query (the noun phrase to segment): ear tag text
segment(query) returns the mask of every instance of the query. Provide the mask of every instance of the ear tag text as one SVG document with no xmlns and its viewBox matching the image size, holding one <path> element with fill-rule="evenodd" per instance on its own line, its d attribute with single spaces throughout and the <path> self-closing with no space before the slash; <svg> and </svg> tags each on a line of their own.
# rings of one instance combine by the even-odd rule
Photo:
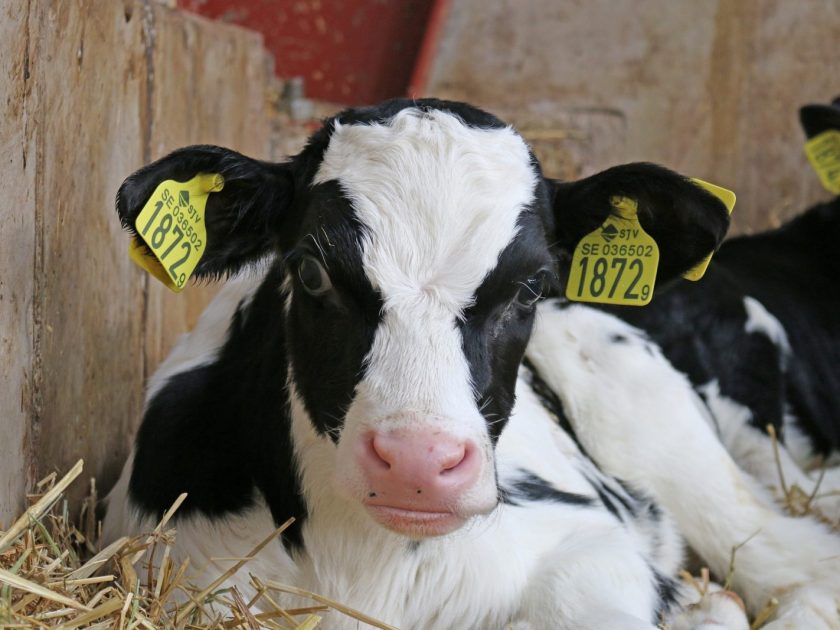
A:
<svg viewBox="0 0 840 630">
<path fill-rule="evenodd" d="M 809 161 L 817 173 L 822 184 L 831 194 L 840 195 L 840 130 L 832 129 L 821 133 L 808 140 L 805 145 L 805 151 Z"/>
<path fill-rule="evenodd" d="M 638 205 L 635 200 L 624 197 L 614 197 L 610 200 L 615 210 L 600 227 L 583 237 L 576 247 L 573 255 L 571 271 L 566 289 L 566 296 L 569 300 L 607 304 L 644 306 L 652 299 L 659 259 L 659 250 L 655 240 L 643 230 L 637 216 Z"/>
<path fill-rule="evenodd" d="M 221 174 L 197 174 L 187 182 L 165 180 L 159 184 L 137 217 L 135 227 L 137 234 L 129 246 L 129 256 L 136 264 L 151 274 L 175 292 L 181 291 L 198 264 L 207 247 L 207 236 L 204 213 L 209 194 L 222 190 L 225 182 Z M 143 243 L 154 253 L 150 256 Z"/>
<path fill-rule="evenodd" d="M 735 193 L 727 189 L 696 178 L 691 178 L 690 181 L 696 185 L 708 191 L 720 200 L 725 206 L 730 216 L 735 206 L 736 198 Z M 683 275 L 684 278 L 692 281 L 696 281 L 702 278 L 706 271 L 714 253 L 713 251 L 703 260 Z"/>
</svg>

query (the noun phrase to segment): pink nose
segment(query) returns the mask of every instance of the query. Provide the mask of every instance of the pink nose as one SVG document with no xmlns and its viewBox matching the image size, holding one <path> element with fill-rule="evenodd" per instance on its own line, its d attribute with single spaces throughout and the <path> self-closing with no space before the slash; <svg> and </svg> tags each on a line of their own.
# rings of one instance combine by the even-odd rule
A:
<svg viewBox="0 0 840 630">
<path fill-rule="evenodd" d="M 359 463 L 369 483 L 367 503 L 373 505 L 384 505 L 408 510 L 438 512 L 451 510 L 461 495 L 477 481 L 480 470 L 480 457 L 473 442 L 439 431 L 403 429 L 385 433 L 370 433 L 363 437 L 359 455 Z"/>
</svg>

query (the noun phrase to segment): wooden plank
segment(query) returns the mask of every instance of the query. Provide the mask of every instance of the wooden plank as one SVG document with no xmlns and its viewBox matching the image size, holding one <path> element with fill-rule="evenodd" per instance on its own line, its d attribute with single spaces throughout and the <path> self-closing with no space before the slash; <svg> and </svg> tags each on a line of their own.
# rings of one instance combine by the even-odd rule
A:
<svg viewBox="0 0 840 630">
<path fill-rule="evenodd" d="M 142 409 L 144 377 L 166 353 L 177 335 L 192 326 L 215 287 L 194 288 L 179 297 L 168 293 L 130 264 L 126 240 L 113 209 L 114 194 L 124 178 L 145 163 L 182 144 L 209 142 L 227 145 L 257 157 L 268 157 L 269 135 L 265 93 L 269 72 L 260 37 L 235 27 L 217 24 L 150 2 L 47 3 L 33 0 L 22 13 L 14 0 L 0 0 L 0 89 L 5 96 L 0 115 L 4 193 L 0 207 L 0 349 L 0 521 L 9 521 L 22 505 L 24 489 L 42 473 L 66 469 L 80 457 L 86 459 L 86 476 L 95 476 L 104 492 L 121 469 Z M 86 492 L 86 484 L 75 484 L 69 495 L 75 501 Z"/>
<path fill-rule="evenodd" d="M 40 439 L 37 458 L 42 471 L 65 470 L 80 457 L 86 460 L 86 475 L 107 481 L 120 472 L 141 407 L 143 346 L 142 316 L 143 293 L 126 253 L 127 242 L 114 213 L 114 195 L 124 176 L 142 164 L 144 91 L 147 77 L 142 19 L 144 12 L 118 2 L 68 3 L 41 3 L 38 53 L 41 61 L 35 80 L 41 95 L 38 116 L 38 175 L 36 185 L 43 248 L 35 262 L 39 284 L 35 298 L 40 317 L 36 324 L 40 355 L 39 409 Z M 73 485 L 70 495 L 76 499 L 86 491 L 86 483 Z"/>
<path fill-rule="evenodd" d="M 580 152 L 568 145 L 582 142 L 577 133 L 553 142 L 558 164 L 569 154 L 585 161 L 578 166 L 584 172 L 631 160 L 658 161 L 687 173 L 734 188 L 739 198 L 734 217 L 737 230 L 747 231 L 775 225 L 824 195 L 802 154 L 802 136 L 795 116 L 800 105 L 810 101 L 828 101 L 840 88 L 830 82 L 840 75 L 840 4 L 833 0 L 752 0 L 690 3 L 655 0 L 616 4 L 610 0 L 536 0 L 496 3 L 489 7 L 481 0 L 460 0 L 453 4 L 427 88 L 429 94 L 474 102 L 496 112 L 542 112 L 548 128 L 567 123 L 602 148 Z M 616 116 L 621 133 L 612 124 L 589 126 L 585 117 Z"/>
<path fill-rule="evenodd" d="M 3 193 L 0 197 L 0 333 L 0 522 L 9 525 L 23 505 L 23 494 L 32 476 L 29 464 L 30 442 L 29 421 L 32 400 L 32 391 L 29 384 L 32 373 L 32 296 L 34 288 L 33 268 L 35 251 L 35 212 L 34 205 L 35 157 L 31 117 L 36 108 L 31 90 L 30 28 L 28 11 L 22 11 L 16 0 L 0 0 L 0 94 L 4 95 L 0 102 L 0 179 L 3 183 Z"/>
<path fill-rule="evenodd" d="M 271 75 L 260 35 L 234 26 L 214 22 L 161 7 L 155 7 L 154 15 L 156 37 L 153 58 L 155 73 L 152 110 L 151 143 L 151 159 L 156 159 L 175 149 L 189 144 L 206 143 L 230 147 L 250 156 L 264 159 L 268 157 L 269 137 L 266 90 Z M 152 279 L 148 287 L 146 330 L 146 376 L 150 375 L 172 347 L 179 336 L 193 327 L 204 307 L 219 289 L 216 284 L 193 284 L 180 294 L 174 294 Z"/>
</svg>

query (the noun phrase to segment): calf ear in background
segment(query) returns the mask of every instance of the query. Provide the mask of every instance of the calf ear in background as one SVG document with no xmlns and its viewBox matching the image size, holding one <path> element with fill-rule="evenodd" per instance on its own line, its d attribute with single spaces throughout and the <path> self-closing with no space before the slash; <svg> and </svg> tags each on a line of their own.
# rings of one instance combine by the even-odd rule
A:
<svg viewBox="0 0 840 630">
<path fill-rule="evenodd" d="M 804 105 L 799 111 L 800 122 L 807 138 L 812 138 L 826 131 L 833 130 L 840 130 L 840 96 L 837 96 L 831 105 L 817 104 Z"/>
<path fill-rule="evenodd" d="M 657 165 L 644 163 L 634 163 L 611 168 L 584 179 L 573 182 L 556 183 L 553 207 L 558 245 L 570 254 L 582 237 L 598 228 L 614 210 L 610 201 L 612 197 L 629 197 L 638 203 L 638 218 L 642 227 L 658 244 L 660 255 L 657 277 L 657 285 L 675 278 L 692 268 L 717 248 L 724 238 L 729 225 L 729 215 L 726 207 L 717 197 L 678 174 Z"/>
<path fill-rule="evenodd" d="M 284 223 L 287 219 L 293 196 L 293 180 L 289 164 L 276 164 L 255 160 L 228 149 L 207 145 L 197 145 L 180 149 L 140 169 L 125 180 L 117 194 L 116 207 L 122 226 L 137 237 L 136 219 L 159 184 L 166 180 L 185 182 L 202 173 L 218 173 L 224 177 L 224 189 L 209 195 L 204 218 L 207 234 L 207 245 L 203 255 L 194 272 L 195 277 L 215 277 L 235 272 L 241 267 L 262 257 L 276 245 Z"/>
</svg>

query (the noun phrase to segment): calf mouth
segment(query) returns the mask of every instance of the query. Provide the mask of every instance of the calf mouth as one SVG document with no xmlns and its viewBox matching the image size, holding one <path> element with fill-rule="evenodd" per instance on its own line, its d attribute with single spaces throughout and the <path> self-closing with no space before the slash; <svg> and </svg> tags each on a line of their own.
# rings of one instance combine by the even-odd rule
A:
<svg viewBox="0 0 840 630">
<path fill-rule="evenodd" d="M 427 538 L 443 536 L 453 532 L 463 526 L 468 519 L 452 511 L 435 511 L 423 510 L 365 502 L 365 506 L 369 515 L 379 524 L 393 532 L 413 538 Z"/>
</svg>

